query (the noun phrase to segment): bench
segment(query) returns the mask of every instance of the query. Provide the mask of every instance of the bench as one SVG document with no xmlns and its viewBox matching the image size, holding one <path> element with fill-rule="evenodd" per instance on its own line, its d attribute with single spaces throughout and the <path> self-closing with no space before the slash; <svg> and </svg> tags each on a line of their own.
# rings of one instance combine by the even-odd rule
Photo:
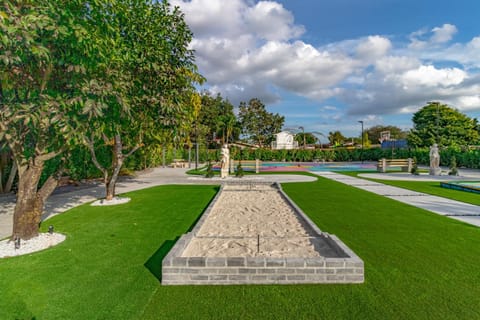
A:
<svg viewBox="0 0 480 320">
<path fill-rule="evenodd" d="M 244 170 L 247 169 L 251 169 L 249 170 L 256 172 L 254 173 L 259 173 L 261 165 L 261 161 L 259 160 L 240 160 L 242 161 L 236 160 L 231 160 L 232 172 L 236 169 L 239 163 L 240 162 Z"/>
<path fill-rule="evenodd" d="M 412 169 L 415 163 L 414 163 L 413 159 L 410 158 L 406 159 L 387 159 L 383 158 L 379 160 L 378 159 L 377 170 L 377 171 L 382 172 L 387 172 L 387 168 L 394 167 L 400 167 L 403 172 L 411 172 Z"/>
<path fill-rule="evenodd" d="M 188 166 L 188 161 L 187 161 L 183 159 L 173 159 L 172 164 L 171 162 L 171 167 L 174 168 L 187 168 Z"/>
</svg>

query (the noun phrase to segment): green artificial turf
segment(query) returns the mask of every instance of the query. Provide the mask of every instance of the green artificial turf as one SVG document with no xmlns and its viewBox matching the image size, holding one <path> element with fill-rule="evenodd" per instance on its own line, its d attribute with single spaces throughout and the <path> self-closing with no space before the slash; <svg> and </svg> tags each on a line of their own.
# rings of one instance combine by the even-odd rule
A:
<svg viewBox="0 0 480 320">
<path fill-rule="evenodd" d="M 480 319 L 480 254 L 480 229 L 332 181 L 321 178 L 315 182 L 283 184 L 283 188 L 322 230 L 337 235 L 365 261 L 365 284 L 343 285 L 161 286 L 158 281 L 160 261 L 176 239 L 192 226 L 218 189 L 211 186 L 162 186 L 130 193 L 131 202 L 122 206 L 102 207 L 81 206 L 47 221 L 54 225 L 57 231 L 67 234 L 68 240 L 54 248 L 27 256 L 0 260 L 0 319 L 470 319 Z"/>
<path fill-rule="evenodd" d="M 358 177 L 359 172 L 348 172 L 345 174 L 352 176 L 360 178 L 374 181 L 389 185 L 424 193 L 459 201 L 476 205 L 480 205 L 480 194 L 458 190 L 450 189 L 441 187 L 440 182 L 432 181 L 412 181 L 390 180 L 374 179 L 368 178 Z"/>
</svg>

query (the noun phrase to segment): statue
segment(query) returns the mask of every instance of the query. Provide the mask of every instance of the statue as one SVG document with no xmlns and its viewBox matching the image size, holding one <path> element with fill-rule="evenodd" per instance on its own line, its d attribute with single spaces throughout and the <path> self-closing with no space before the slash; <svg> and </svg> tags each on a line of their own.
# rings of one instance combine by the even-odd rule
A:
<svg viewBox="0 0 480 320">
<path fill-rule="evenodd" d="M 440 163 L 440 157 L 437 144 L 433 144 L 430 148 L 430 154 L 429 152 L 430 160 L 430 167 L 429 174 L 432 175 L 439 175 L 441 174 Z"/>
<path fill-rule="evenodd" d="M 228 176 L 229 170 L 230 158 L 230 154 L 227 143 L 222 146 L 221 153 L 222 157 L 221 162 L 221 178 L 225 178 Z"/>
</svg>

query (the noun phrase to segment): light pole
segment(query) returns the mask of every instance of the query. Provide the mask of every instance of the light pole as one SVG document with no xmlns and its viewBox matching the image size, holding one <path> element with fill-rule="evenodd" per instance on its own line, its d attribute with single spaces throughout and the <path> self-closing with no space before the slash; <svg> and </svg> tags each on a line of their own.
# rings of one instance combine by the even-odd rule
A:
<svg viewBox="0 0 480 320">
<path fill-rule="evenodd" d="M 363 164 L 363 159 L 364 143 L 364 121 L 362 120 L 357 121 L 361 124 L 361 160 Z"/>
</svg>

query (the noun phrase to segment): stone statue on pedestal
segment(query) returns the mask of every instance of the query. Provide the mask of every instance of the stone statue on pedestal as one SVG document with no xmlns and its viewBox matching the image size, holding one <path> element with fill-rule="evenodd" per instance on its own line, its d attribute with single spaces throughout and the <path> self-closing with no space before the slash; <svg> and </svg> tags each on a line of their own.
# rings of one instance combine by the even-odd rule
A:
<svg viewBox="0 0 480 320">
<path fill-rule="evenodd" d="M 228 177 L 229 173 L 230 155 L 230 154 L 227 143 L 222 146 L 221 153 L 222 157 L 221 162 L 221 178 L 225 178 Z"/>
<path fill-rule="evenodd" d="M 440 157 L 437 144 L 433 144 L 430 148 L 430 167 L 429 174 L 432 175 L 441 175 L 440 162 Z"/>
</svg>

